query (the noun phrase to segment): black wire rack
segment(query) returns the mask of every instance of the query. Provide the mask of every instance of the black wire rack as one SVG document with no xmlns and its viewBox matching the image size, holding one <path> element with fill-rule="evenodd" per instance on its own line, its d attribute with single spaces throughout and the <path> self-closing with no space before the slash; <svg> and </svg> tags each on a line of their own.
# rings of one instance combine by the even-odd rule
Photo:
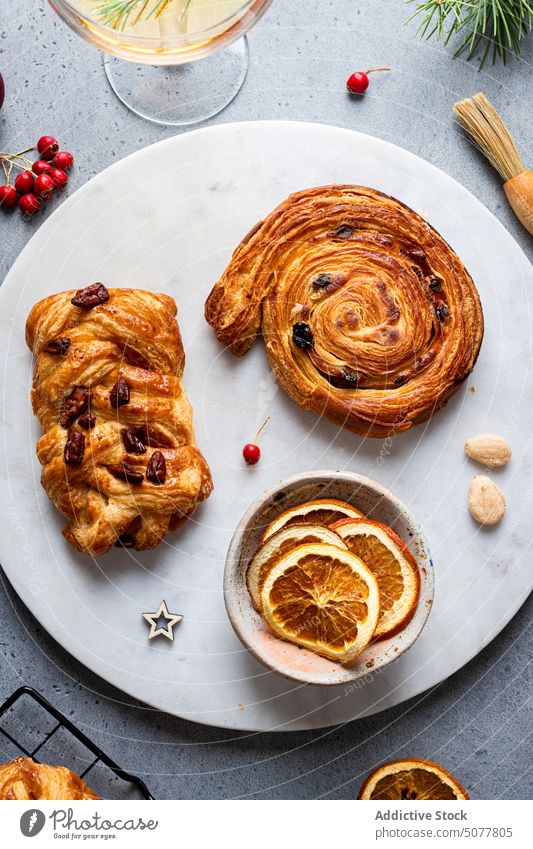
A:
<svg viewBox="0 0 533 849">
<path fill-rule="evenodd" d="M 79 774 L 82 779 L 99 764 L 103 764 L 119 779 L 136 787 L 144 799 L 150 800 L 154 798 L 143 781 L 139 777 L 124 770 L 117 764 L 89 738 L 71 721 L 38 692 L 32 688 L 24 686 L 13 692 L 0 707 L 0 733 L 16 747 L 20 753 L 39 762 L 37 755 L 56 733 L 62 729 L 66 729 L 79 743 L 92 753 L 94 758 L 84 770 Z M 20 701 L 23 697 L 27 697 L 46 711 L 55 722 L 52 726 L 42 737 L 36 746 L 30 748 L 20 743 L 16 736 L 2 727 L 2 720 L 11 708 L 20 709 Z"/>
</svg>

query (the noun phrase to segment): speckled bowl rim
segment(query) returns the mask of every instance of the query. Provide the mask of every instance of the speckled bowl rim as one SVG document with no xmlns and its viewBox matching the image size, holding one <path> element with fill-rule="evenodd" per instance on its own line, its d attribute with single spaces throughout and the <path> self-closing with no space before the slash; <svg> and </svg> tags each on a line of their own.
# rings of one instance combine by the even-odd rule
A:
<svg viewBox="0 0 533 849">
<path fill-rule="evenodd" d="M 383 669 L 394 662 L 416 642 L 426 623 L 434 602 L 435 582 L 434 569 L 427 540 L 414 516 L 404 503 L 389 490 L 374 480 L 360 474 L 346 471 L 318 470 L 295 475 L 272 487 L 257 498 L 242 517 L 233 535 L 228 549 L 224 574 L 224 600 L 229 620 L 239 640 L 255 659 L 271 671 L 287 679 L 318 686 L 347 685 Z M 243 556 L 243 548 L 250 536 L 250 526 L 257 528 L 265 527 L 265 523 L 254 521 L 281 492 L 306 486 L 326 487 L 330 485 L 333 491 L 328 492 L 329 497 L 336 498 L 335 487 L 338 483 L 371 490 L 375 495 L 378 505 L 383 501 L 404 520 L 411 532 L 410 540 L 399 534 L 412 552 L 415 538 L 418 547 L 415 556 L 419 564 L 421 581 L 419 602 L 413 618 L 401 632 L 387 639 L 371 643 L 354 663 L 345 666 L 326 659 L 274 636 L 253 607 L 246 584 L 246 572 L 250 558 Z M 305 671 L 275 660 L 269 652 L 260 649 L 249 637 L 250 626 L 244 617 L 242 605 L 246 614 L 256 625 L 256 631 L 263 630 L 268 636 L 268 642 L 277 645 L 282 644 L 286 654 L 300 658 L 304 655 L 311 665 L 327 672 Z M 287 506 L 280 505 L 279 512 Z M 365 660 L 371 654 L 371 661 Z"/>
</svg>

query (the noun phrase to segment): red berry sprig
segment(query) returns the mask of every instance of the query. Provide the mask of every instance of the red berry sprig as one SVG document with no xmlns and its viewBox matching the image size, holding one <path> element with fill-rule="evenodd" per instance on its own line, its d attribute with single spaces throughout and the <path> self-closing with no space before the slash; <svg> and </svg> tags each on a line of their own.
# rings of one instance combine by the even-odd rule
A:
<svg viewBox="0 0 533 849">
<path fill-rule="evenodd" d="M 269 416 L 267 418 L 258 430 L 253 442 L 245 445 L 242 452 L 244 459 L 248 465 L 255 465 L 258 463 L 261 456 L 261 451 L 257 443 L 258 438 L 265 427 L 270 418 Z"/>
<path fill-rule="evenodd" d="M 40 138 L 35 147 L 31 147 L 17 153 L 0 152 L 0 163 L 6 182 L 0 189 L 0 207 L 5 210 L 18 206 L 25 215 L 34 215 L 42 207 L 42 201 L 48 201 L 56 190 L 64 189 L 69 179 L 67 172 L 74 163 L 74 156 L 69 152 L 59 150 L 59 143 L 54 137 L 46 135 Z M 36 149 L 39 156 L 33 163 L 24 155 Z M 20 169 L 12 186 L 11 177 L 14 168 Z"/>
<path fill-rule="evenodd" d="M 369 86 L 369 79 L 368 75 L 372 73 L 386 71 L 390 71 L 390 68 L 378 68 L 374 69 L 370 69 L 366 71 L 357 71 L 351 74 L 346 83 L 348 91 L 351 93 L 363 94 Z"/>
</svg>

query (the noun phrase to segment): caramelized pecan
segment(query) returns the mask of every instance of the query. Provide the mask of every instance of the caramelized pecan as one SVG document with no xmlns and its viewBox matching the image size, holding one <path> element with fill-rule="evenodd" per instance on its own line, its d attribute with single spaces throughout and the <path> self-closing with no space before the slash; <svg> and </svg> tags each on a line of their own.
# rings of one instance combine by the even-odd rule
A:
<svg viewBox="0 0 533 849">
<path fill-rule="evenodd" d="M 59 422 L 61 426 L 67 428 L 81 415 L 87 411 L 90 397 L 90 390 L 84 387 L 75 387 L 70 396 L 63 400 L 63 406 L 60 415 Z"/>
<path fill-rule="evenodd" d="M 116 465 L 108 466 L 108 471 L 116 478 L 131 484 L 139 485 L 143 482 L 144 478 L 143 474 L 135 469 L 129 464 L 123 461 L 121 465 Z"/>
<path fill-rule="evenodd" d="M 77 291 L 75 295 L 71 300 L 71 303 L 75 306 L 87 309 L 91 309 L 98 305 L 105 303 L 109 300 L 109 293 L 105 286 L 101 283 L 97 282 Z"/>
<path fill-rule="evenodd" d="M 96 418 L 88 411 L 82 415 L 78 420 L 78 425 L 85 430 L 89 430 L 95 427 L 96 422 Z"/>
<path fill-rule="evenodd" d="M 64 450 L 64 460 L 65 464 L 73 466 L 78 466 L 82 464 L 85 448 L 85 437 L 83 433 L 74 427 L 70 427 L 68 431 L 67 439 Z"/>
<path fill-rule="evenodd" d="M 111 390 L 109 397 L 110 403 L 113 408 L 118 408 L 129 403 L 130 399 L 130 389 L 128 384 L 123 377 L 119 377 L 116 383 Z"/>
<path fill-rule="evenodd" d="M 71 344 L 71 340 L 66 337 L 59 337 L 55 339 L 48 342 L 43 346 L 42 351 L 47 353 L 54 354 L 64 355 L 69 349 Z"/>
<path fill-rule="evenodd" d="M 146 471 L 146 479 L 155 484 L 164 484 L 166 477 L 166 462 L 164 456 L 161 451 L 155 451 L 152 455 L 148 463 Z"/>
<path fill-rule="evenodd" d="M 124 429 L 121 433 L 123 442 L 126 449 L 129 453 L 142 454 L 146 452 L 146 447 L 139 437 L 133 429 Z"/>
</svg>

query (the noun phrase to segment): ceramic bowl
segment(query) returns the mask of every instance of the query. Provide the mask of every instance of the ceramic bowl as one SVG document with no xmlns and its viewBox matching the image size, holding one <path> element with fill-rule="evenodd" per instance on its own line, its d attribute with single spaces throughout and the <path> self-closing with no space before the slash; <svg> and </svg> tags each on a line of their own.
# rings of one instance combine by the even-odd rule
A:
<svg viewBox="0 0 533 849">
<path fill-rule="evenodd" d="M 337 685 L 355 681 L 390 664 L 413 645 L 424 627 L 432 605 L 434 590 L 434 574 L 428 546 L 418 523 L 405 505 L 395 496 L 375 481 L 354 473 L 318 471 L 301 474 L 291 478 L 262 495 L 250 508 L 239 523 L 228 549 L 224 580 L 225 603 L 230 621 L 239 639 L 255 658 L 269 669 L 285 677 L 309 684 L 322 685 Z M 421 578 L 420 597 L 416 612 L 404 630 L 390 638 L 371 643 L 355 661 L 342 665 L 276 637 L 253 607 L 246 584 L 246 570 L 266 526 L 284 510 L 299 503 L 325 497 L 347 501 L 362 511 L 368 518 L 388 524 L 406 544 L 419 564 Z"/>
</svg>

